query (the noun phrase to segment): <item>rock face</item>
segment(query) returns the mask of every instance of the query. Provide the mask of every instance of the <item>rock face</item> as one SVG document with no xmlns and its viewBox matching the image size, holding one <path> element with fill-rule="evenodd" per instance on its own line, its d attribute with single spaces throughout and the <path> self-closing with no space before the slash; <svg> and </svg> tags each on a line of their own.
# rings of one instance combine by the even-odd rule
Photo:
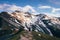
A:
<svg viewBox="0 0 60 40">
<path fill-rule="evenodd" d="M 15 11 L 15 12 L 8 14 L 10 13 L 4 12 L 0 13 L 0 20 L 1 18 L 0 22 L 1 26 L 0 24 L 0 29 L 3 30 L 7 30 L 9 27 L 10 30 L 14 30 L 17 31 L 23 28 L 24 30 L 31 31 L 41 32 L 45 34 L 49 34 L 48 35 L 60 37 L 60 20 L 58 18 L 47 16 L 49 15 L 41 14 L 37 15 L 31 14 L 28 12 Z M 4 26 L 6 25 L 7 27 Z M 2 25 L 3 25 L 3 26 L 2 27 Z M 9 26 L 7 26 L 7 25 L 8 25 Z"/>
</svg>

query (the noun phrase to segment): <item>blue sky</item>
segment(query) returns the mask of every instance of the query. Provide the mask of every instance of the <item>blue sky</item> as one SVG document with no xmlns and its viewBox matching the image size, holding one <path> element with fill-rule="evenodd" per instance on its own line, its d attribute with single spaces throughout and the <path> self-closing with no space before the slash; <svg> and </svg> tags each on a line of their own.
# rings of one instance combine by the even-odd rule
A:
<svg viewBox="0 0 60 40">
<path fill-rule="evenodd" d="M 60 0 L 0 0 L 0 12 L 3 11 L 7 11 L 20 10 L 22 9 L 28 11 L 29 10 L 30 10 L 34 11 L 37 15 L 37 13 L 44 13 L 56 16 L 60 16 Z M 27 10 L 26 10 L 26 9 L 27 9 Z"/>
<path fill-rule="evenodd" d="M 60 4 L 59 6 L 60 3 L 58 5 L 57 3 L 55 4 L 54 2 L 60 2 L 59 0 L 51 1 L 53 0 L 0 0 L 0 4 L 6 3 L 9 4 L 14 4 L 20 6 L 30 5 L 33 6 L 43 5 L 47 5 L 55 7 L 59 8 L 58 7 L 60 8 Z"/>
</svg>

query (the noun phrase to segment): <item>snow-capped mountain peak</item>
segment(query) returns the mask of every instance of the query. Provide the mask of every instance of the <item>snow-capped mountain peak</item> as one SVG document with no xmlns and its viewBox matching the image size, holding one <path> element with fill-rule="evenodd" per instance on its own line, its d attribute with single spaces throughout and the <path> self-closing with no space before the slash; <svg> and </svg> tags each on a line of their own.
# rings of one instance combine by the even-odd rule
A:
<svg viewBox="0 0 60 40">
<path fill-rule="evenodd" d="M 17 27 L 19 25 L 18 30 L 21 26 L 20 25 L 22 25 L 24 27 L 24 30 L 27 30 L 27 31 L 37 31 L 37 32 L 41 32 L 45 34 L 48 34 L 50 35 L 53 36 L 54 33 L 52 31 L 53 30 L 55 32 L 58 29 L 59 31 L 60 27 L 59 26 L 60 26 L 60 20 L 57 18 L 56 17 L 52 17 L 44 14 L 39 14 L 39 15 L 32 14 L 28 12 L 23 12 L 23 11 L 16 11 L 11 13 L 6 13 L 6 12 L 3 12 L 1 13 L 2 15 L 0 15 L 4 17 L 4 20 L 7 15 L 10 15 L 8 16 L 9 18 L 6 18 L 6 20 L 9 20 L 12 25 L 17 24 L 17 25 L 15 25 Z M 53 29 L 52 28 L 53 28 Z M 52 29 L 52 30 L 51 29 Z"/>
</svg>

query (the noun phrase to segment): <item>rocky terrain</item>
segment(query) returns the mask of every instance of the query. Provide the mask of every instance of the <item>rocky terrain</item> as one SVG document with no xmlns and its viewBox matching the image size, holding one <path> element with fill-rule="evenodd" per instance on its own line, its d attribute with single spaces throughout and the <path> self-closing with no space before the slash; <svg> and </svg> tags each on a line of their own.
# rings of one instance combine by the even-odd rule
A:
<svg viewBox="0 0 60 40">
<path fill-rule="evenodd" d="M 0 39 L 3 40 L 38 40 L 36 39 L 43 40 L 60 40 L 59 37 L 60 39 L 60 19 L 56 17 L 52 17 L 44 14 L 37 14 L 39 15 L 32 14 L 28 12 L 17 11 L 16 9 L 16 11 L 11 13 L 5 12 L 1 12 L 0 15 Z M 42 34 L 42 38 L 41 36 Z M 25 32 L 22 32 L 23 31 Z M 40 33 L 40 34 L 39 35 L 39 33 Z M 38 35 L 38 36 L 37 37 L 37 35 Z M 15 39 L 15 37 L 16 37 L 16 38 Z M 35 37 L 36 37 L 36 38 L 35 39 Z"/>
</svg>

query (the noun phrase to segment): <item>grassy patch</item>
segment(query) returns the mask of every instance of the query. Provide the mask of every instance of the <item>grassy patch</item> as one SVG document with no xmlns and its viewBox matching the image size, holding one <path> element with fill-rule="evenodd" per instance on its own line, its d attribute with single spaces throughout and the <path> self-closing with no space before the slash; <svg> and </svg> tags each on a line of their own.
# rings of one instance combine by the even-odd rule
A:
<svg viewBox="0 0 60 40">
<path fill-rule="evenodd" d="M 33 38 L 35 38 L 37 40 L 60 40 L 59 38 L 53 37 L 46 34 L 43 34 L 39 32 L 32 32 Z M 39 35 L 40 33 L 40 37 Z"/>
</svg>

